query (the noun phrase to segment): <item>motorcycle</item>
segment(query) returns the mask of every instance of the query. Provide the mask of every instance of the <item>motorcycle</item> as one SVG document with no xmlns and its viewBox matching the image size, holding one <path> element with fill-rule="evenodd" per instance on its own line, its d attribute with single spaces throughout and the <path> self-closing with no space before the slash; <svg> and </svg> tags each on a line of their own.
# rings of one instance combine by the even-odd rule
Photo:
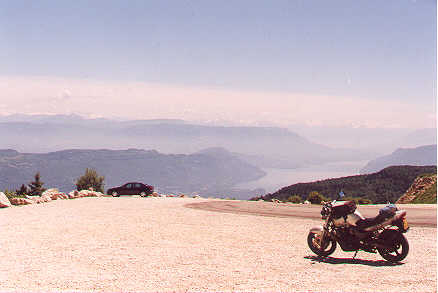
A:
<svg viewBox="0 0 438 293">
<path fill-rule="evenodd" d="M 311 228 L 308 235 L 307 240 L 309 248 L 319 256 L 328 256 L 334 252 L 338 243 L 341 247 L 343 251 L 356 251 L 354 258 L 359 250 L 374 253 L 378 252 L 384 259 L 390 262 L 398 262 L 404 259 L 407 255 L 409 251 L 409 245 L 407 240 L 403 234 L 407 232 L 409 227 L 406 217 L 406 211 L 398 209 L 394 204 L 390 204 L 379 210 L 379 214 L 373 218 L 365 218 L 360 214 L 354 201 L 338 201 L 345 195 L 341 192 L 336 200 L 329 202 L 323 202 L 321 213 L 322 218 L 325 222 L 324 225 Z"/>
</svg>

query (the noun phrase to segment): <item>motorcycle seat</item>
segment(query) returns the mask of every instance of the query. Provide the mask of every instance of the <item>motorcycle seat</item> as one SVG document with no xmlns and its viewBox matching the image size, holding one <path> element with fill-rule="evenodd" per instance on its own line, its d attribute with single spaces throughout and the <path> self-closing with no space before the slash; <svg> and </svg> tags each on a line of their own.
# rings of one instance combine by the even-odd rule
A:
<svg viewBox="0 0 438 293">
<path fill-rule="evenodd" d="M 386 215 L 380 214 L 375 217 L 360 219 L 356 224 L 357 227 L 361 230 L 363 230 L 370 227 L 375 226 L 382 223 L 388 218 Z"/>
</svg>

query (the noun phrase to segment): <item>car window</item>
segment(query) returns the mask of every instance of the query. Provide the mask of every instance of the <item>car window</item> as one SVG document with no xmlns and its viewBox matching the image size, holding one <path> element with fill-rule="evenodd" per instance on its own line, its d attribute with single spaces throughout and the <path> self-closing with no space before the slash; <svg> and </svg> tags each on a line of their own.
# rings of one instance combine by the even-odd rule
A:
<svg viewBox="0 0 438 293">
<path fill-rule="evenodd" d="M 127 183 L 126 188 L 132 188 L 132 184 L 128 184 Z"/>
<path fill-rule="evenodd" d="M 136 185 L 135 183 L 135 188 L 141 188 L 142 187 L 141 184 L 137 183 Z"/>
</svg>

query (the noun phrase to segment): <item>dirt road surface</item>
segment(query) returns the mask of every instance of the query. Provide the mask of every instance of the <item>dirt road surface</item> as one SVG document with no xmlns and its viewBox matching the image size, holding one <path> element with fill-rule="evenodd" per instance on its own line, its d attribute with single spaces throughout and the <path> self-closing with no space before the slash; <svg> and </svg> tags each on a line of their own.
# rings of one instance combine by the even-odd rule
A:
<svg viewBox="0 0 438 293">
<path fill-rule="evenodd" d="M 313 226 L 319 224 L 320 220 L 292 217 L 268 217 L 244 213 L 228 213 L 206 210 L 187 208 L 186 204 L 214 202 L 205 199 L 171 198 L 137 198 L 133 197 L 111 198 L 104 197 L 54 201 L 44 204 L 9 208 L 0 210 L 0 291 L 185 291 L 339 291 L 343 292 L 436 291 L 436 254 L 436 227 L 413 226 L 407 234 L 411 249 L 407 258 L 400 264 L 395 265 L 384 262 L 379 255 L 361 252 L 352 260 L 353 253 L 346 253 L 338 249 L 331 257 L 323 260 L 315 257 L 306 244 L 307 231 Z M 235 201 L 222 201 L 231 204 Z"/>
<path fill-rule="evenodd" d="M 307 205 L 299 204 L 279 203 L 252 201 L 232 201 L 216 200 L 204 202 L 188 204 L 187 207 L 207 210 L 212 211 L 245 214 L 251 214 L 264 216 L 283 217 L 295 217 L 317 219 L 321 219 L 321 205 Z M 407 218 L 410 226 L 437 227 L 437 206 L 432 204 L 426 204 L 422 205 L 416 204 L 403 204 L 397 206 L 399 209 L 407 211 Z M 384 205 L 362 205 L 357 207 L 364 217 L 373 217 L 377 216 L 379 211 Z"/>
</svg>

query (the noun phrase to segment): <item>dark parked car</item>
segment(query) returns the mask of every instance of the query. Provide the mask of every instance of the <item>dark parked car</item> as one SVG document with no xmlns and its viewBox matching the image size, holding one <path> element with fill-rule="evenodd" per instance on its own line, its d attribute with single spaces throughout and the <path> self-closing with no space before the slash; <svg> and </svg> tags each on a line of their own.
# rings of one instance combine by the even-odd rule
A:
<svg viewBox="0 0 438 293">
<path fill-rule="evenodd" d="M 154 188 L 155 187 L 141 183 L 135 182 L 130 182 L 118 187 L 111 188 L 107 190 L 107 194 L 114 196 L 112 197 L 117 197 L 121 195 L 139 195 L 143 197 L 153 194 Z"/>
</svg>

